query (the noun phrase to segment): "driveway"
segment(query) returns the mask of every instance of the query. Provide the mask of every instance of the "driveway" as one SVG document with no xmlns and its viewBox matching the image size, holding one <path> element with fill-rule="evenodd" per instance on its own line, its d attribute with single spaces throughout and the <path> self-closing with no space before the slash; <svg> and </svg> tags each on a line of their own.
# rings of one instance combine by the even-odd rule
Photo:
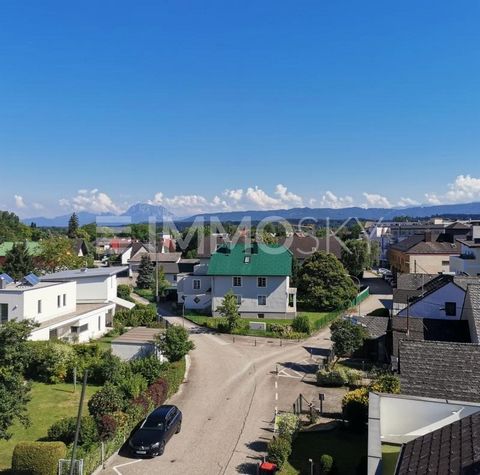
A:
<svg viewBox="0 0 480 475">
<path fill-rule="evenodd" d="M 360 304 L 360 312 L 363 316 L 379 308 L 385 308 L 390 309 L 392 305 L 392 293 L 393 295 L 392 287 L 380 277 L 368 271 L 365 271 L 364 276 L 361 283 L 370 287 L 370 296 Z"/>
<path fill-rule="evenodd" d="M 110 475 L 170 474 L 216 474 L 255 473 L 256 464 L 265 453 L 267 441 L 271 438 L 275 409 L 289 409 L 304 385 L 301 380 L 319 349 L 330 347 L 329 332 L 328 328 L 304 342 L 283 342 L 273 339 L 236 338 L 234 343 L 232 336 L 213 334 L 177 317 L 168 317 L 189 327 L 196 348 L 191 353 L 191 363 L 186 381 L 170 402 L 180 407 L 184 415 L 182 431 L 169 442 L 163 456 L 147 460 L 134 459 L 125 454 L 113 456 L 103 473 Z M 284 382 L 288 379 L 295 383 L 288 385 L 288 393 L 282 394 Z M 277 368 L 283 376 L 276 376 Z"/>
</svg>

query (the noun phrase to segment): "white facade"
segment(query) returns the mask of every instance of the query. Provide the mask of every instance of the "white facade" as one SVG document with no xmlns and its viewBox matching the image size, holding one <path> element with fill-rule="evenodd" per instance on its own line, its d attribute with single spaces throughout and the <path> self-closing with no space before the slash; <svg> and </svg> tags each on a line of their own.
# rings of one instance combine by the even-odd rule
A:
<svg viewBox="0 0 480 475">
<path fill-rule="evenodd" d="M 405 308 L 398 312 L 397 316 L 404 317 L 416 317 L 437 319 L 458 320 L 462 314 L 465 297 L 465 290 L 454 283 L 450 282 L 422 298 L 416 302 L 410 304 L 409 309 Z"/>
<path fill-rule="evenodd" d="M 480 247 L 470 247 L 462 243 L 461 244 L 461 252 L 460 256 L 454 256 L 450 257 L 450 271 L 459 274 L 467 275 L 472 276 L 480 276 Z"/>
</svg>

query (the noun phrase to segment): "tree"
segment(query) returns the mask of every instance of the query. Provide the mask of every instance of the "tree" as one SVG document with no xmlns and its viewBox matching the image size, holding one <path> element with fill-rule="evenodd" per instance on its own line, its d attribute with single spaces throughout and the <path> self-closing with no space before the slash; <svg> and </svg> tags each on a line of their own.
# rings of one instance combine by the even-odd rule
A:
<svg viewBox="0 0 480 475">
<path fill-rule="evenodd" d="M 164 273 L 163 266 L 159 266 L 158 271 L 157 269 L 158 289 L 158 295 L 160 296 L 164 296 L 166 291 L 170 286 L 169 282 L 166 278 Z M 154 278 L 152 289 L 153 292 L 156 292 L 156 286 L 157 284 Z"/>
<path fill-rule="evenodd" d="M 64 236 L 57 236 L 41 241 L 41 251 L 38 257 L 39 267 L 46 272 L 54 272 L 66 269 L 74 269 L 82 267 L 85 263 L 85 259 L 78 256 L 76 254 L 73 247 L 73 242 Z"/>
<path fill-rule="evenodd" d="M 6 211 L 0 211 L 0 241 L 18 241 L 30 238 L 31 234 L 31 228 L 23 224 L 20 220 L 18 216 L 13 213 Z"/>
<path fill-rule="evenodd" d="M 328 254 L 323 251 L 318 251 L 311 255 L 304 263 L 299 273 L 297 285 L 300 299 L 306 304 L 314 310 L 329 311 L 348 307 L 357 294 L 356 288 L 353 282 L 346 272 L 340 261 L 332 254 Z"/>
<path fill-rule="evenodd" d="M 78 235 L 79 225 L 79 221 L 78 217 L 76 213 L 73 213 L 70 218 L 68 224 L 68 229 L 67 234 L 70 239 L 75 239 Z"/>
<path fill-rule="evenodd" d="M 360 325 L 354 323 L 350 320 L 344 319 L 333 322 L 330 327 L 331 331 L 331 339 L 333 343 L 333 348 L 336 358 L 335 364 L 342 357 L 349 357 L 358 349 L 363 345 L 363 342 L 367 336 L 365 329 Z"/>
<path fill-rule="evenodd" d="M 369 262 L 369 266 L 370 268 L 375 267 L 379 265 L 380 257 L 380 245 L 378 241 L 370 241 L 370 249 Z"/>
<path fill-rule="evenodd" d="M 363 240 L 355 240 L 347 240 L 345 243 L 346 248 L 342 248 L 341 259 L 343 264 L 351 276 L 361 276 L 370 263 L 370 256 L 367 242 Z"/>
<path fill-rule="evenodd" d="M 239 325 L 240 315 L 238 311 L 239 306 L 237 302 L 237 297 L 230 290 L 224 297 L 222 303 L 216 310 L 221 316 L 227 320 L 227 325 L 230 332 L 231 332 Z"/>
<path fill-rule="evenodd" d="M 27 248 L 26 244 L 20 243 L 22 244 L 14 244 L 11 250 L 6 253 L 4 267 L 4 271 L 16 280 L 18 280 L 34 271 L 34 266 L 32 258 Z"/>
<path fill-rule="evenodd" d="M 29 396 L 30 386 L 25 383 L 23 376 L 27 362 L 27 339 L 35 325 L 27 319 L 19 322 L 13 321 L 8 322 L 0 326 L 0 439 L 9 439 L 11 435 L 8 430 L 16 420 L 20 421 L 24 426 L 28 426 L 29 421 L 26 410 L 26 405 L 30 399 Z"/>
<path fill-rule="evenodd" d="M 194 343 L 190 340 L 188 331 L 183 327 L 176 325 L 172 325 L 167 328 L 166 331 L 159 334 L 156 341 L 158 347 L 162 354 L 166 356 L 169 361 L 173 362 L 181 360 L 189 351 L 195 348 Z"/>
<path fill-rule="evenodd" d="M 292 268 L 291 285 L 293 287 L 297 287 L 298 285 L 298 280 L 301 267 L 301 266 L 298 260 L 295 256 L 292 256 Z"/>
<path fill-rule="evenodd" d="M 137 287 L 141 289 L 150 289 L 155 286 L 154 267 L 148 254 L 142 255 L 138 273 L 137 282 Z"/>
</svg>

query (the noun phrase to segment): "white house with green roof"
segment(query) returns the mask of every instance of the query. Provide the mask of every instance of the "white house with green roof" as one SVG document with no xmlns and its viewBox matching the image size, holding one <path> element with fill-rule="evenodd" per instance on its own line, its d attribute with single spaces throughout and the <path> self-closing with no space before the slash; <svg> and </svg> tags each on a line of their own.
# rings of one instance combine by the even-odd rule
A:
<svg viewBox="0 0 480 475">
<path fill-rule="evenodd" d="M 184 302 L 186 309 L 209 310 L 213 316 L 218 316 L 217 308 L 221 305 L 224 297 L 229 291 L 236 295 L 241 316 L 248 318 L 293 318 L 296 314 L 296 289 L 289 286 L 292 266 L 292 254 L 288 249 L 282 246 L 272 246 L 254 243 L 250 244 L 240 243 L 238 244 L 225 244 L 212 254 L 209 264 L 197 266 L 192 274 L 180 276 L 177 286 L 180 303 Z"/>
</svg>

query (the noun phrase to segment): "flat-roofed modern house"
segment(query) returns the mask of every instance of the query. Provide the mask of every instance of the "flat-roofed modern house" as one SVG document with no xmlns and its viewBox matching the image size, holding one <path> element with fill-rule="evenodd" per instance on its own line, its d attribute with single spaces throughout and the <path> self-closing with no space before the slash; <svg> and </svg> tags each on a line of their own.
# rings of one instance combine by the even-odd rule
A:
<svg viewBox="0 0 480 475">
<path fill-rule="evenodd" d="M 132 304 L 116 297 L 116 271 L 121 268 L 102 268 L 96 269 L 63 271 L 47 275 L 39 279 L 33 275 L 27 276 L 19 282 L 15 282 L 6 275 L 0 276 L 0 318 L 2 323 L 12 320 L 19 320 L 30 319 L 38 324 L 30 336 L 32 340 L 45 340 L 63 338 L 74 341 L 83 342 L 102 336 L 113 323 L 113 317 L 117 306 L 131 307 Z"/>
<path fill-rule="evenodd" d="M 450 257 L 450 270 L 456 274 L 474 276 L 480 276 L 480 226 L 474 226 L 472 229 L 472 235 L 465 239 L 457 239 L 457 243 L 460 247 L 460 255 Z"/>
</svg>

